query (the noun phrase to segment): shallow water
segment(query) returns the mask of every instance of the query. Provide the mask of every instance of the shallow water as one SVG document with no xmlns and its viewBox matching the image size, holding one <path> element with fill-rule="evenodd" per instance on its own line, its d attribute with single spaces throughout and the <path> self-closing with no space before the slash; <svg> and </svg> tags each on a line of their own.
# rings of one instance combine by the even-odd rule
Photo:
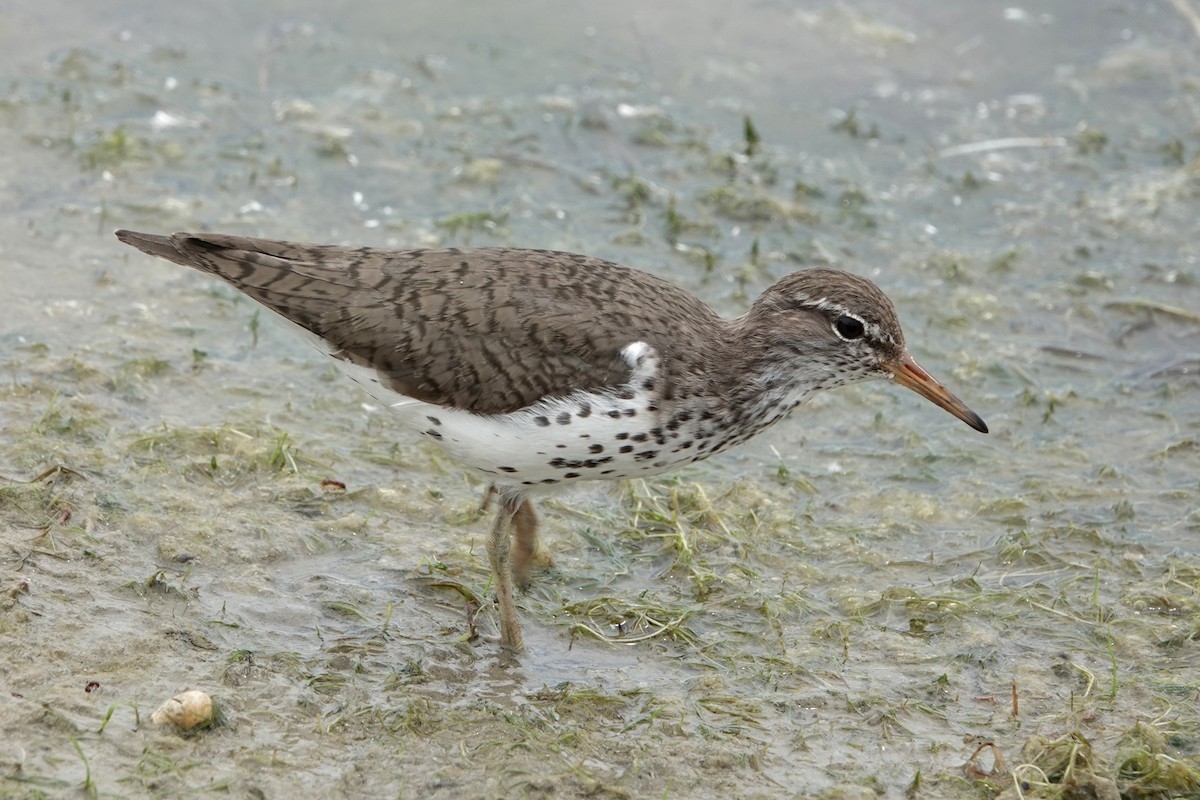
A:
<svg viewBox="0 0 1200 800">
<path fill-rule="evenodd" d="M 0 795 L 170 796 L 218 787 L 238 796 L 313 794 L 417 797 L 568 796 L 983 796 L 1055 771 L 1045 751 L 1086 740 L 1074 774 L 1114 778 L 1127 793 L 1146 762 L 1176 771 L 1181 793 L 1198 769 L 1200 371 L 1200 36 L 1178 3 L 1056 2 L 1025 9 L 927 2 L 668 6 L 266 3 L 52 8 L 23 1 L 9 4 L 0 41 L 0 362 L 7 377 L 0 398 L 0 678 Z M 507 244 L 588 252 L 671 277 L 729 315 L 786 271 L 820 263 L 871 275 L 896 302 L 914 355 L 990 423 L 986 438 L 899 388 L 875 384 L 828 392 L 751 444 L 662 481 L 581 487 L 541 503 L 546 540 L 557 562 L 519 600 L 529 652 L 513 667 L 471 629 L 468 597 L 483 603 L 477 633 L 493 632 L 478 481 L 404 431 L 306 345 L 224 285 L 123 248 L 110 234 L 117 227 L 156 231 L 207 229 L 288 239 L 396 246 Z M 228 724 L 188 737 L 149 724 L 149 711 L 184 687 L 213 692 Z M 1005 759 L 990 776 L 964 768 L 984 741 Z"/>
</svg>

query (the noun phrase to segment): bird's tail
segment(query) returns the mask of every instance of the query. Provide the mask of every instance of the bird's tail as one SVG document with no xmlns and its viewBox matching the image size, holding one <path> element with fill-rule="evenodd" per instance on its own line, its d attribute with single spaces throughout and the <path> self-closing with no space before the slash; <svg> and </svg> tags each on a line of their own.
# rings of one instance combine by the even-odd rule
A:
<svg viewBox="0 0 1200 800">
<path fill-rule="evenodd" d="M 121 241 L 151 255 L 165 259 L 184 266 L 197 267 L 196 263 L 188 258 L 186 254 L 176 247 L 171 236 L 142 233 L 128 230 L 118 230 L 115 235 Z"/>
</svg>

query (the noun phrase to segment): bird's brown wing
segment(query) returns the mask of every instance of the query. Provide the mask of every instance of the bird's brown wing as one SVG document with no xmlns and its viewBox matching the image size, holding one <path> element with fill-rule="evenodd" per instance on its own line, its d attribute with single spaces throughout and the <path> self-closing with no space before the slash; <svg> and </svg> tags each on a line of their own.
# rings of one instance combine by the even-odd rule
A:
<svg viewBox="0 0 1200 800">
<path fill-rule="evenodd" d="M 300 244 L 215 234 L 178 233 L 167 237 L 119 230 L 118 239 L 150 254 L 216 275 L 274 311 L 323 338 L 334 356 L 377 370 L 384 384 L 401 394 L 426 402 L 484 413 L 506 413 L 529 405 L 544 397 L 563 396 L 575 390 L 617 386 L 628 381 L 631 369 L 620 351 L 635 340 L 668 349 L 680 320 L 719 325 L 718 318 L 706 305 L 682 289 L 647 274 L 598 259 L 558 252 L 497 248 L 403 251 Z"/>
</svg>

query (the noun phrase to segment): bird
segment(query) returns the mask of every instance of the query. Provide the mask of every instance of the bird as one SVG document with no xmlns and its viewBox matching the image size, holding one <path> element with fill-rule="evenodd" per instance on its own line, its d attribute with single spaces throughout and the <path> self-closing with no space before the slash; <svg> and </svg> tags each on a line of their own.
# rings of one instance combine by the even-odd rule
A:
<svg viewBox="0 0 1200 800">
<path fill-rule="evenodd" d="M 920 366 L 908 351 L 894 305 L 876 284 L 854 273 L 824 268 L 801 269 L 777 279 L 739 317 L 725 318 L 684 288 L 646 272 L 583 254 L 504 247 L 405 250 L 308 244 L 213 233 L 148 234 L 119 229 L 117 239 L 148 254 L 218 277 L 290 322 L 417 434 L 484 476 L 498 507 L 486 545 L 495 588 L 501 652 L 516 654 L 524 649 L 513 586 L 527 582 L 538 548 L 538 519 L 532 499 L 545 492 L 584 480 L 633 478 L 658 474 L 713 456 L 760 433 L 817 393 L 854 382 L 884 378 L 916 392 L 983 434 L 989 429 L 982 419 Z"/>
</svg>

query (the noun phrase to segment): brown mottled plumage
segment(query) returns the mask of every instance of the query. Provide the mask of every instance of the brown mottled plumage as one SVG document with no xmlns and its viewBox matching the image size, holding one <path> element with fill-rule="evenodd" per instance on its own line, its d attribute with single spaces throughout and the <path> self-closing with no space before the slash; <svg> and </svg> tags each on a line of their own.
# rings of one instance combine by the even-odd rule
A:
<svg viewBox="0 0 1200 800">
<path fill-rule="evenodd" d="M 502 644 L 514 652 L 523 645 L 512 596 L 512 571 L 525 580 L 536 545 L 537 520 L 528 496 L 534 489 L 582 479 L 611 479 L 661 472 L 705 457 L 755 435 L 817 391 L 860 380 L 891 377 L 986 433 L 984 422 L 924 371 L 908 354 L 892 303 L 871 281 L 848 273 L 819 269 L 791 273 L 766 290 L 743 316 L 726 321 L 687 291 L 652 275 L 602 260 L 568 253 L 502 248 L 403 251 L 299 244 L 216 234 L 177 233 L 169 237 L 118 230 L 117 237 L 144 252 L 216 275 L 317 337 L 317 344 L 411 425 L 465 463 L 488 474 L 500 496 L 500 508 L 488 545 L 499 597 Z M 517 535 L 517 560 L 509 566 L 510 526 Z"/>
</svg>

